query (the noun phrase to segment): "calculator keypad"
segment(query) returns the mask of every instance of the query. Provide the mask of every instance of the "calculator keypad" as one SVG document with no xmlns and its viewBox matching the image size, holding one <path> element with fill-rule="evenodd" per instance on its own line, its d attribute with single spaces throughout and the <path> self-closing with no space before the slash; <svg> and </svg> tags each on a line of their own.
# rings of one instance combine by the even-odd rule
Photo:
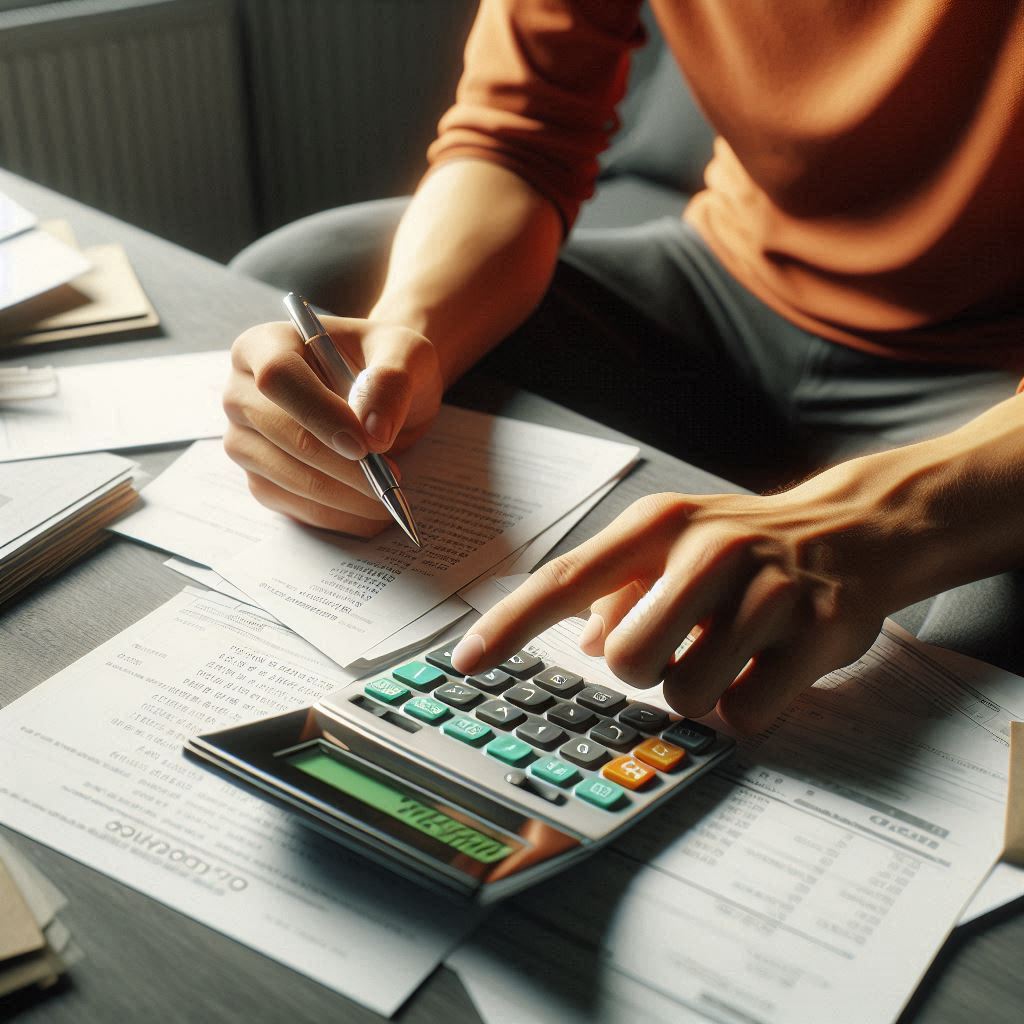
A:
<svg viewBox="0 0 1024 1024">
<path fill-rule="evenodd" d="M 429 725 L 438 726 L 443 734 L 475 748 L 512 769 L 505 779 L 558 805 L 576 799 L 610 813 L 631 806 L 630 794 L 657 790 L 658 777 L 677 773 L 715 745 L 718 734 L 706 725 L 684 719 L 673 721 L 665 711 L 649 704 L 629 700 L 615 689 L 591 684 L 577 674 L 557 666 L 545 666 L 538 657 L 522 650 L 495 669 L 464 678 L 450 664 L 454 643 L 391 669 L 391 678 L 382 677 L 364 684 L 363 694 Z"/>
</svg>

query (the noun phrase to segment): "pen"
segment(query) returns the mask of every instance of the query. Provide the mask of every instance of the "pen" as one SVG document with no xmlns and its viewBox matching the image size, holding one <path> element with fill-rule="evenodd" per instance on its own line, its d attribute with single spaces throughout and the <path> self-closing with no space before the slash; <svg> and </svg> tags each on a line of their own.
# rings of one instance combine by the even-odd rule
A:
<svg viewBox="0 0 1024 1024">
<path fill-rule="evenodd" d="M 356 377 L 356 373 L 338 349 L 306 299 L 291 291 L 283 301 L 291 321 L 303 340 L 305 349 L 312 357 L 313 368 L 326 386 L 342 397 L 346 397 Z M 422 547 L 411 509 L 387 461 L 380 454 L 370 453 L 360 461 L 360 465 L 374 492 L 409 539 L 418 547 Z"/>
</svg>

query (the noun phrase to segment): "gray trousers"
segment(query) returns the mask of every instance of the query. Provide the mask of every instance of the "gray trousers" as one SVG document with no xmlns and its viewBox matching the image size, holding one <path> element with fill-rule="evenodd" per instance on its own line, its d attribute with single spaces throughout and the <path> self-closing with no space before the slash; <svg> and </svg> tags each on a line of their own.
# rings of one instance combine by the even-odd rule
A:
<svg viewBox="0 0 1024 1024">
<path fill-rule="evenodd" d="M 772 311 L 729 276 L 695 231 L 675 217 L 633 227 L 575 232 L 567 243 L 548 294 L 528 320 L 484 361 L 483 369 L 756 491 L 781 486 L 829 463 L 945 433 L 1014 393 L 1018 378 L 1003 371 L 892 361 L 856 351 L 801 330 Z M 300 291 L 322 307 L 343 315 L 365 315 L 382 285 L 391 238 L 407 200 L 394 198 L 329 211 L 292 223 L 249 246 L 232 261 L 232 268 L 282 288 Z M 1024 675 L 1024 573 L 1023 569 L 964 586 L 901 613 L 895 617 L 927 641 L 967 653 Z"/>
</svg>

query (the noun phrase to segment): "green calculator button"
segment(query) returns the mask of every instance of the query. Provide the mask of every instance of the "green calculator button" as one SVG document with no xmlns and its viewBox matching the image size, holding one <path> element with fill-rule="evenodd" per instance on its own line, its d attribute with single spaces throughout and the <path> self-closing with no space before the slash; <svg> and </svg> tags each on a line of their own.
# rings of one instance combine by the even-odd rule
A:
<svg viewBox="0 0 1024 1024">
<path fill-rule="evenodd" d="M 388 679 L 382 678 L 371 682 L 365 685 L 364 690 L 370 696 L 389 704 L 394 705 L 400 704 L 409 696 L 410 692 L 408 688 Z"/>
<path fill-rule="evenodd" d="M 445 704 L 428 697 L 419 696 L 412 699 L 404 707 L 405 712 L 412 716 L 430 724 L 438 723 L 449 716 L 450 710 Z"/>
<path fill-rule="evenodd" d="M 446 675 L 438 669 L 421 661 L 413 661 L 393 669 L 393 676 L 402 683 L 421 691 L 428 691 L 447 679 Z"/>
<path fill-rule="evenodd" d="M 619 785 L 596 778 L 590 778 L 577 785 L 574 792 L 577 797 L 604 810 L 614 810 L 624 805 L 624 791 Z"/>
<path fill-rule="evenodd" d="M 493 731 L 488 727 L 479 721 L 465 716 L 458 716 L 447 722 L 442 727 L 442 731 L 448 735 L 473 746 L 480 746 L 494 736 Z"/>
<path fill-rule="evenodd" d="M 486 753 L 511 766 L 519 767 L 536 757 L 532 747 L 520 740 L 512 736 L 499 736 L 486 746 Z"/>
<path fill-rule="evenodd" d="M 579 773 L 575 767 L 556 758 L 546 758 L 533 764 L 530 769 L 531 773 L 541 779 L 561 787 L 568 786 L 579 778 Z"/>
</svg>

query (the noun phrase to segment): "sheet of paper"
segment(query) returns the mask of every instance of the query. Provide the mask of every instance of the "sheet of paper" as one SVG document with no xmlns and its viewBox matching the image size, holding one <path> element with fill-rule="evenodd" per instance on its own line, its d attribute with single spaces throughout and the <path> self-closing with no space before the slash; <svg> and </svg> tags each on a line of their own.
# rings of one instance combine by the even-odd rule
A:
<svg viewBox="0 0 1024 1024">
<path fill-rule="evenodd" d="M 9 310 L 17 305 L 86 273 L 91 267 L 90 261 L 78 250 L 59 241 L 40 229 L 33 228 L 0 240 L 0 312 Z"/>
<path fill-rule="evenodd" d="M 140 508 L 113 527 L 115 533 L 161 549 L 208 567 L 227 561 L 247 548 L 276 534 L 290 520 L 260 505 L 249 492 L 244 471 L 226 455 L 220 440 L 203 440 L 193 444 L 161 474 L 142 490 Z"/>
<path fill-rule="evenodd" d="M 176 557 L 172 557 L 165 560 L 164 565 L 207 588 L 239 602 L 251 604 L 250 599 L 213 570 L 185 559 Z M 118 532 L 116 523 L 113 532 Z"/>
<path fill-rule="evenodd" d="M 122 476 L 133 468 L 133 464 L 125 459 L 105 452 L 47 460 L 37 460 L 0 465 L 0 561 L 4 558 L 12 545 L 28 540 L 40 526 L 70 510 L 81 499 Z"/>
<path fill-rule="evenodd" d="M 5 194 L 0 193 L 0 241 L 34 227 L 37 223 L 37 217 Z"/>
<path fill-rule="evenodd" d="M 601 962 L 714 1021 L 893 1021 L 1000 851 L 1010 714 L 994 695 L 1020 693 L 1022 680 L 976 662 L 969 680 L 955 670 L 963 660 L 920 643 L 890 623 L 875 645 L 859 662 L 826 677 L 765 733 L 742 745 L 737 757 L 574 871 L 571 885 L 560 879 L 528 892 L 502 913 L 558 930 L 570 959 L 598 949 Z M 547 660 L 604 681 L 599 660 L 582 657 L 574 646 L 582 620 L 571 620 L 533 645 Z M 485 982 L 503 967 L 485 938 L 475 943 L 472 960 Z M 549 952 L 516 977 L 535 997 Z M 489 937 L 516 925 L 501 917 L 488 923 Z"/>
<path fill-rule="evenodd" d="M 963 912 L 957 924 L 965 925 L 1008 904 L 1024 898 L 1024 868 L 1000 862 L 996 864 Z"/>
<path fill-rule="evenodd" d="M 225 423 L 220 396 L 228 371 L 229 353 L 217 351 L 74 366 L 58 369 L 59 391 L 55 397 L 0 409 L 0 462 L 93 451 L 153 446 L 221 435 Z"/>
<path fill-rule="evenodd" d="M 424 548 L 416 552 L 395 528 L 370 541 L 353 540 L 288 524 L 272 537 L 246 549 L 233 560 L 212 565 L 223 576 L 341 665 L 347 665 L 547 529 L 636 460 L 634 447 L 446 406 L 428 434 L 402 459 L 403 487 L 416 514 Z"/>
<path fill-rule="evenodd" d="M 0 780 L 0 821 L 133 887 L 386 1015 L 393 1013 L 477 919 L 468 908 L 383 871 L 305 827 L 284 812 L 185 759 L 180 750 L 184 738 L 212 728 L 306 704 L 343 683 L 347 677 L 308 644 L 249 605 L 189 589 L 0 712 L 0 746 L 5 752 L 5 768 Z"/>
</svg>

